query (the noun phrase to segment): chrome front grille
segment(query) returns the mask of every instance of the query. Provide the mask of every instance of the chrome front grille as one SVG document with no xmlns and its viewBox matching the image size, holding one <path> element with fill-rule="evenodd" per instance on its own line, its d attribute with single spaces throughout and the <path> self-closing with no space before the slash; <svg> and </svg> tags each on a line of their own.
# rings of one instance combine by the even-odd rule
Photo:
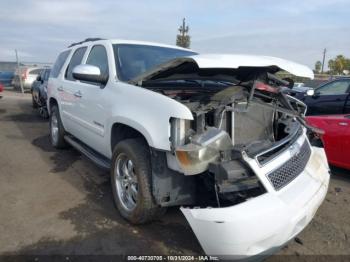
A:
<svg viewBox="0 0 350 262">
<path fill-rule="evenodd" d="M 267 177 L 275 189 L 275 190 L 279 190 L 285 186 L 298 176 L 304 169 L 310 157 L 311 153 L 311 149 L 306 139 L 300 149 L 295 144 L 291 147 L 294 147 L 296 152 L 295 152 L 294 156 L 290 158 L 287 162 L 267 175 Z"/>
</svg>

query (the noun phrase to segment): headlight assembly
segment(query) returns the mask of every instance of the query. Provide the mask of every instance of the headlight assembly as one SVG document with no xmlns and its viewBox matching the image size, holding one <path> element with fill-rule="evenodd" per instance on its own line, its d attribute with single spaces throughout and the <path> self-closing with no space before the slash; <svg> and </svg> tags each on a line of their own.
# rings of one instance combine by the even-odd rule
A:
<svg viewBox="0 0 350 262">
<path fill-rule="evenodd" d="M 183 145 L 178 146 L 175 148 L 175 152 L 177 160 L 181 168 L 186 175 L 191 175 L 198 174 L 205 171 L 208 167 L 209 163 L 216 161 L 219 157 L 220 151 L 232 149 L 232 142 L 230 136 L 224 131 L 220 130 L 216 128 L 210 128 L 201 135 L 197 135 L 192 138 L 190 143 Z"/>
</svg>

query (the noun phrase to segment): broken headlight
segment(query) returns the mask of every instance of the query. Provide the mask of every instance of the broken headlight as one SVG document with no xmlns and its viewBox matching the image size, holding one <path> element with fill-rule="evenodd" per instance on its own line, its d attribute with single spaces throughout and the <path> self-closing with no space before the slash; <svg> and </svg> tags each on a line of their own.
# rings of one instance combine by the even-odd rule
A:
<svg viewBox="0 0 350 262">
<path fill-rule="evenodd" d="M 190 138 L 190 143 L 176 146 L 175 149 L 176 158 L 181 168 L 186 175 L 192 175 L 201 173 L 208 169 L 209 163 L 216 161 L 220 155 L 220 151 L 228 150 L 233 148 L 232 142 L 230 136 L 224 131 L 213 127 L 209 127 L 205 132 L 201 134 L 197 134 Z"/>
</svg>

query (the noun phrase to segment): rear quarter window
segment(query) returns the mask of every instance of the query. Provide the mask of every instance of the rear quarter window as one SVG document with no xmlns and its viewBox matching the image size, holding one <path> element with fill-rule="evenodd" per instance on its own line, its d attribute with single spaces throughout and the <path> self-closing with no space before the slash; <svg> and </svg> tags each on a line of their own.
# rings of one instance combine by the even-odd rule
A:
<svg viewBox="0 0 350 262">
<path fill-rule="evenodd" d="M 67 50 L 61 53 L 60 53 L 55 62 L 51 70 L 50 77 L 55 78 L 57 78 L 71 50 Z"/>
</svg>

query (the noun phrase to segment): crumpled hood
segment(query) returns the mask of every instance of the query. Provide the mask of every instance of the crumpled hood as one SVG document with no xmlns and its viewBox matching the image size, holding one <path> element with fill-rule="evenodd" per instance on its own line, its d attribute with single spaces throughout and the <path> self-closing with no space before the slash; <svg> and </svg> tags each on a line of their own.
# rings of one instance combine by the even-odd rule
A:
<svg viewBox="0 0 350 262">
<path fill-rule="evenodd" d="M 204 69 L 214 68 L 231 69 L 229 68 L 236 69 L 242 67 L 274 67 L 281 70 L 284 70 L 296 76 L 313 79 L 314 77 L 313 71 L 308 67 L 294 62 L 279 58 L 267 56 L 246 55 L 224 54 L 201 54 L 193 56 L 174 59 L 155 68 L 131 80 L 130 83 L 137 83 L 140 81 L 150 80 L 162 72 L 172 69 L 186 62 L 191 62 L 196 64 L 199 68 Z"/>
</svg>

